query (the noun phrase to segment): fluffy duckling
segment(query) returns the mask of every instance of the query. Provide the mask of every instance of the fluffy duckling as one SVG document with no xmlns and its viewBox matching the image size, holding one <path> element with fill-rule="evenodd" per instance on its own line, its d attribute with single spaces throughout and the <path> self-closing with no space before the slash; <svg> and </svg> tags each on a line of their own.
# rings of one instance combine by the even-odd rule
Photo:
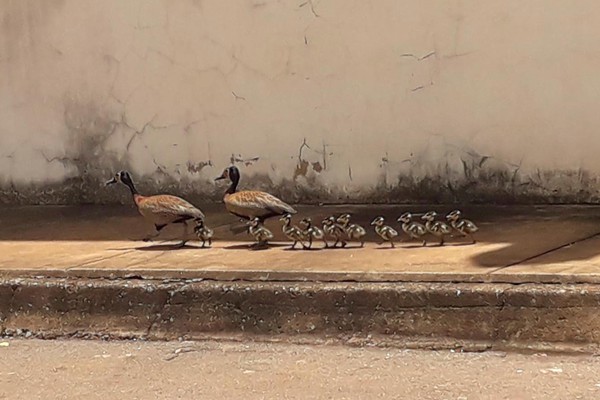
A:
<svg viewBox="0 0 600 400">
<path fill-rule="evenodd" d="M 295 249 L 296 244 L 299 242 L 303 247 L 307 247 L 304 244 L 305 237 L 302 230 L 295 226 L 291 225 L 292 215 L 288 213 L 281 217 L 279 221 L 283 222 L 283 226 L 282 230 L 285 236 L 289 239 L 293 241 L 293 243 L 290 249 Z"/>
<path fill-rule="evenodd" d="M 336 221 L 345 231 L 349 240 L 353 240 L 360 241 L 360 247 L 364 247 L 364 236 L 366 235 L 366 231 L 363 227 L 359 225 L 354 223 L 350 224 L 351 214 L 346 213 L 339 216 Z"/>
<path fill-rule="evenodd" d="M 253 236 L 256 241 L 257 242 L 253 245 L 257 247 L 260 246 L 267 246 L 269 240 L 273 238 L 272 232 L 262 225 L 262 221 L 259 217 L 255 217 L 246 224 L 250 227 L 248 229 L 249 234 Z"/>
<path fill-rule="evenodd" d="M 330 216 L 322 221 L 324 234 L 336 240 L 335 241 L 332 247 L 336 247 L 338 243 L 341 243 L 341 248 L 345 247 L 347 243 L 344 239 L 345 239 L 346 233 L 342 227 L 336 222 L 336 218 L 334 216 Z M 328 245 L 326 242 L 326 248 Z"/>
<path fill-rule="evenodd" d="M 325 238 L 324 232 L 318 227 L 312 224 L 311 218 L 306 217 L 300 221 L 300 224 L 303 228 L 303 233 L 304 237 L 308 240 L 308 246 L 304 247 L 309 250 L 312 246 L 313 240 L 323 240 L 326 248 L 328 244 Z"/>
<path fill-rule="evenodd" d="M 427 231 L 426 227 L 422 224 L 418 222 L 412 221 L 412 214 L 408 212 L 401 215 L 396 221 L 401 222 L 403 231 L 411 238 L 415 239 L 422 240 L 423 246 L 426 246 L 426 240 L 423 238 Z"/>
<path fill-rule="evenodd" d="M 198 221 L 204 219 L 204 215 L 202 211 L 185 200 L 179 197 L 165 194 L 149 196 L 142 195 L 138 192 L 128 171 L 120 171 L 110 180 L 106 182 L 106 186 L 112 185 L 119 182 L 128 187 L 132 195 L 135 204 L 140 214 L 154 225 L 156 230 L 154 234 L 148 236 L 143 240 L 148 241 L 158 236 L 163 228 L 168 225 L 181 223 L 183 226 L 183 237 L 181 242 L 178 246 L 183 247 L 187 241 L 188 227 L 188 222 L 192 220 Z"/>
<path fill-rule="evenodd" d="M 207 241 L 209 248 L 212 244 L 212 238 L 214 234 L 214 231 L 206 226 L 203 220 L 196 221 L 196 226 L 194 227 L 194 231 L 198 238 L 198 239 L 202 241 L 202 248 L 204 248 Z"/>
<path fill-rule="evenodd" d="M 471 239 L 473 244 L 477 243 L 474 235 L 479 229 L 472 221 L 462 218 L 462 214 L 460 210 L 454 210 L 447 215 L 446 218 L 450 223 L 453 228 L 464 236 Z"/>
<path fill-rule="evenodd" d="M 423 215 L 421 218 L 426 221 L 425 224 L 426 230 L 440 240 L 440 246 L 444 245 L 445 237 L 446 235 L 451 234 L 452 230 L 451 226 L 442 221 L 435 221 L 435 218 L 439 215 L 434 211 L 430 211 Z"/>
<path fill-rule="evenodd" d="M 297 214 L 295 209 L 278 198 L 266 192 L 249 190 L 237 191 L 237 187 L 239 183 L 240 177 L 239 169 L 235 166 L 230 166 L 223 171 L 222 175 L 216 178 L 215 181 L 225 179 L 229 179 L 231 183 L 225 194 L 223 199 L 227 210 L 232 214 L 246 220 L 251 220 L 257 217 L 263 222 L 269 218 L 286 214 Z"/>
<path fill-rule="evenodd" d="M 389 241 L 393 249 L 395 247 L 394 240 L 398 235 L 398 232 L 390 226 L 384 224 L 384 217 L 380 216 L 374 219 L 370 224 L 375 227 L 375 232 L 382 238 L 384 242 Z"/>
</svg>

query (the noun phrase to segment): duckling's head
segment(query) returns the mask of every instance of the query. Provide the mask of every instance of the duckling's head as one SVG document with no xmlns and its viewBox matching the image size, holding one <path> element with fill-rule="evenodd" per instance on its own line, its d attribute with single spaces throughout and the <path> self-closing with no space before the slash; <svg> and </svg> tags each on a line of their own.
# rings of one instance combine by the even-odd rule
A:
<svg viewBox="0 0 600 400">
<path fill-rule="evenodd" d="M 411 222 L 412 218 L 412 214 L 409 212 L 407 212 L 403 214 L 397 219 L 398 222 L 407 223 Z"/>
<path fill-rule="evenodd" d="M 202 219 L 198 219 L 197 221 L 196 219 L 196 224 L 194 230 L 197 231 L 204 228 L 204 220 Z"/>
<path fill-rule="evenodd" d="M 337 222 L 341 224 L 346 224 L 350 222 L 351 216 L 350 214 L 346 213 L 344 213 L 337 218 Z"/>
<path fill-rule="evenodd" d="M 375 218 L 371 223 L 372 226 L 382 226 L 384 223 L 384 217 L 380 216 L 379 216 Z"/>
<path fill-rule="evenodd" d="M 288 213 L 280 217 L 279 220 L 282 222 L 290 222 L 292 218 L 292 215 Z"/>
<path fill-rule="evenodd" d="M 124 170 L 123 170 L 116 173 L 113 178 L 105 183 L 105 186 L 107 186 L 120 182 L 128 186 L 133 185 L 133 181 L 129 172 Z"/>
<path fill-rule="evenodd" d="M 239 181 L 240 175 L 239 169 L 235 166 L 230 166 L 223 171 L 222 175 L 214 179 L 216 181 L 224 179 L 228 179 L 232 181 L 232 182 L 236 182 Z"/>
<path fill-rule="evenodd" d="M 258 227 L 259 226 L 261 222 L 259 218 L 257 217 L 256 217 L 248 221 L 247 225 L 254 227 Z"/>
<path fill-rule="evenodd" d="M 299 223 L 301 226 L 306 227 L 310 226 L 312 223 L 312 222 L 311 218 L 307 217 L 304 217 Z"/>
<path fill-rule="evenodd" d="M 333 225 L 335 222 L 335 217 L 333 216 L 329 216 L 331 217 L 328 217 L 323 220 L 322 219 L 322 224 L 329 226 L 329 225 Z"/>
<path fill-rule="evenodd" d="M 434 211 L 430 211 L 423 215 L 421 218 L 426 221 L 434 221 L 434 220 L 438 214 Z"/>
<path fill-rule="evenodd" d="M 453 210 L 453 211 L 449 213 L 446 217 L 447 220 L 454 221 L 459 219 L 460 218 L 462 214 L 460 210 Z"/>
</svg>

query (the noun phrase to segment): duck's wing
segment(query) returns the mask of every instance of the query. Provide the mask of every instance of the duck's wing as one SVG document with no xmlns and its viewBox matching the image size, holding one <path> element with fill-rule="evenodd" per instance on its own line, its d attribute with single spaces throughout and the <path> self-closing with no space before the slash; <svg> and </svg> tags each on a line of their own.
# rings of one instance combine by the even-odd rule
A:
<svg viewBox="0 0 600 400">
<path fill-rule="evenodd" d="M 280 215 L 288 213 L 293 214 L 298 213 L 295 209 L 286 203 L 274 196 L 268 193 L 260 191 L 240 191 L 227 196 L 224 200 L 229 211 L 237 215 L 243 215 L 247 217 L 259 217 L 264 218 L 269 216 Z"/>
<path fill-rule="evenodd" d="M 156 195 L 147 197 L 139 202 L 138 207 L 145 212 L 158 215 L 171 215 L 175 217 L 180 217 L 186 219 L 204 219 L 204 215 L 202 211 L 187 201 L 179 197 L 170 195 Z"/>
</svg>

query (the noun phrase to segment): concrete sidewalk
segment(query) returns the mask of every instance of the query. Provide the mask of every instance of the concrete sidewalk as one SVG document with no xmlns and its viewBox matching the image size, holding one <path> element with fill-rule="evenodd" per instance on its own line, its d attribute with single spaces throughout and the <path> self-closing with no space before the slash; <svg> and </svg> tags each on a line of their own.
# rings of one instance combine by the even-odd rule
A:
<svg viewBox="0 0 600 400">
<path fill-rule="evenodd" d="M 216 229 L 216 240 L 212 249 L 200 249 L 195 241 L 185 248 L 174 250 L 168 242 L 145 243 L 134 239 L 143 237 L 151 229 L 131 206 L 113 207 L 84 206 L 78 207 L 25 207 L 0 209 L 0 277 L 9 278 L 38 276 L 99 278 L 140 277 L 148 279 L 187 279 L 311 281 L 424 282 L 596 283 L 600 282 L 600 207 L 471 207 L 463 211 L 481 227 L 477 245 L 470 245 L 459 239 L 451 240 L 443 247 L 435 246 L 435 238 L 426 249 L 414 242 L 401 244 L 395 251 L 380 246 L 369 222 L 375 215 L 385 215 L 389 223 L 398 228 L 395 217 L 406 210 L 420 212 L 433 208 L 442 212 L 450 211 L 450 207 L 396 206 L 354 206 L 298 207 L 300 216 L 310 216 L 317 222 L 327 215 L 344 212 L 353 212 L 355 221 L 365 226 L 369 231 L 367 247 L 361 249 L 355 244 L 346 249 L 302 251 L 290 251 L 285 247 L 279 221 L 270 221 L 268 225 L 276 235 L 276 244 L 266 251 L 250 251 L 246 245 L 250 240 L 246 235 L 232 236 L 227 226 L 237 220 L 225 212 L 221 204 L 202 207 L 207 215 L 207 223 Z M 165 229 L 162 239 L 177 238 L 181 230 L 180 226 Z"/>
<path fill-rule="evenodd" d="M 600 235 L 600 207 L 471 207 L 463 211 L 482 228 L 477 245 L 468 245 L 456 238 L 443 247 L 406 243 L 392 250 L 378 244 L 371 228 L 365 249 L 354 245 L 337 250 L 289 251 L 283 241 L 264 251 L 249 250 L 247 236 L 233 237 L 228 225 L 237 220 L 224 212 L 221 204 L 204 208 L 209 226 L 215 227 L 216 240 L 212 249 L 200 249 L 197 242 L 177 251 L 167 243 L 147 243 L 130 240 L 148 233 L 148 227 L 132 207 L 24 207 L 0 209 L 0 335 L 26 335 L 43 338 L 78 337 L 135 338 L 160 340 L 197 339 L 242 335 L 267 339 L 295 336 L 408 347 L 488 349 L 495 348 L 597 350 L 600 345 L 600 321 L 597 311 L 600 300 Z M 355 221 L 366 226 L 375 215 L 385 215 L 391 223 L 405 210 L 421 212 L 433 207 L 368 206 L 332 206 L 324 207 L 298 207 L 301 216 L 312 216 L 315 221 L 329 214 L 353 212 Z M 279 222 L 273 220 L 268 224 L 282 241 Z M 181 227 L 164 232 L 165 239 L 179 236 Z M 451 208 L 434 207 L 444 213 Z"/>
</svg>

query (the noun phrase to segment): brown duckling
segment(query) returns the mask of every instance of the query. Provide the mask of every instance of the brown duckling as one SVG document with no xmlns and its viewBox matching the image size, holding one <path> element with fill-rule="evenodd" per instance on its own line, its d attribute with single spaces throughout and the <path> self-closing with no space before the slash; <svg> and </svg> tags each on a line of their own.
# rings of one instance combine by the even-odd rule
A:
<svg viewBox="0 0 600 400">
<path fill-rule="evenodd" d="M 205 246 L 207 241 L 210 248 L 212 244 L 212 238 L 214 234 L 214 231 L 206 226 L 203 220 L 196 221 L 196 226 L 194 227 L 194 231 L 197 235 L 198 239 L 202 241 L 202 248 L 206 247 Z"/>
<path fill-rule="evenodd" d="M 336 247 L 338 243 L 341 243 L 341 247 L 344 247 L 348 244 L 345 240 L 346 233 L 340 225 L 336 223 L 336 219 L 334 216 L 330 216 L 322 221 L 323 226 L 323 230 L 326 236 L 328 236 L 336 240 L 332 246 L 332 247 Z M 326 242 L 326 248 L 328 245 Z"/>
<path fill-rule="evenodd" d="M 148 236 L 144 240 L 149 241 L 159 235 L 161 230 L 166 226 L 170 224 L 183 224 L 183 235 L 182 240 L 179 246 L 183 247 L 187 241 L 188 229 L 188 221 L 193 220 L 197 221 L 203 220 L 205 216 L 202 211 L 185 200 L 179 197 L 165 194 L 149 196 L 143 196 L 138 192 L 128 171 L 120 171 L 110 180 L 104 185 L 108 186 L 120 182 L 130 189 L 134 202 L 140 214 L 154 225 L 156 230 L 154 234 Z"/>
<path fill-rule="evenodd" d="M 308 246 L 304 247 L 307 249 L 311 249 L 313 240 L 323 240 L 325 247 L 328 247 L 328 244 L 325 238 L 324 232 L 318 227 L 312 224 L 311 218 L 307 217 L 300 221 L 300 224 L 303 228 L 303 233 L 304 237 L 308 240 Z"/>
<path fill-rule="evenodd" d="M 237 187 L 239 183 L 240 177 L 239 169 L 235 166 L 230 166 L 223 171 L 222 175 L 216 178 L 215 181 L 225 179 L 229 179 L 231 183 L 224 196 L 224 201 L 226 209 L 232 214 L 246 220 L 251 220 L 258 217 L 262 223 L 269 218 L 286 214 L 296 214 L 297 211 L 292 207 L 276 197 L 268 193 L 260 191 L 237 191 Z"/>
<path fill-rule="evenodd" d="M 452 230 L 451 226 L 442 221 L 435 221 L 435 218 L 439 215 L 434 211 L 430 211 L 423 215 L 421 218 L 426 221 L 425 224 L 427 231 L 436 237 L 440 239 L 440 246 L 444 245 L 445 236 L 451 234 Z"/>
<path fill-rule="evenodd" d="M 268 241 L 272 239 L 273 235 L 271 231 L 264 227 L 263 223 L 260 218 L 256 217 L 248 221 L 247 225 L 249 226 L 248 230 L 249 234 L 253 236 L 256 241 L 253 247 L 260 247 L 268 245 Z"/>
<path fill-rule="evenodd" d="M 366 235 L 366 231 L 363 227 L 359 225 L 354 223 L 350 224 L 351 214 L 346 213 L 339 216 L 336 221 L 345 231 L 349 240 L 355 240 L 360 241 L 360 247 L 364 247 L 364 236 Z"/>
<path fill-rule="evenodd" d="M 454 210 L 447 215 L 446 218 L 450 223 L 453 228 L 464 236 L 471 239 L 473 244 L 477 243 L 474 235 L 479 229 L 472 221 L 462 218 L 462 214 L 460 210 Z"/>
<path fill-rule="evenodd" d="M 289 239 L 293 241 L 291 249 L 295 249 L 296 244 L 299 242 L 303 247 L 307 247 L 304 244 L 305 236 L 302 230 L 295 226 L 291 225 L 292 215 L 288 213 L 280 218 L 280 221 L 283 222 L 283 226 L 282 230 L 285 236 Z"/>
<path fill-rule="evenodd" d="M 384 242 L 389 241 L 393 249 L 395 247 L 394 240 L 398 235 L 398 232 L 390 226 L 384 224 L 384 217 L 380 216 L 374 219 L 370 224 L 375 227 L 375 232 L 382 238 Z"/>
<path fill-rule="evenodd" d="M 413 217 L 411 213 L 408 212 L 401 215 L 396 221 L 401 222 L 403 231 L 411 238 L 421 240 L 424 246 L 426 246 L 426 240 L 423 238 L 427 232 L 426 227 L 422 224 L 411 220 Z"/>
</svg>

